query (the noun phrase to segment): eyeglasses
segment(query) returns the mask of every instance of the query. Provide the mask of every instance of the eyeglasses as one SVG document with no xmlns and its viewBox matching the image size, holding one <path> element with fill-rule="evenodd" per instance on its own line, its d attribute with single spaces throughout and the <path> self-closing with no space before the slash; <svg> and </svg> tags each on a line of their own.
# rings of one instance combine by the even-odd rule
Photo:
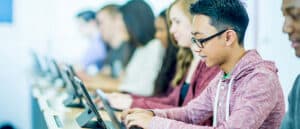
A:
<svg viewBox="0 0 300 129">
<path fill-rule="evenodd" d="M 193 37 L 191 39 L 192 43 L 195 44 L 200 48 L 204 48 L 204 43 L 222 34 L 228 30 L 229 29 L 224 29 L 226 30 L 223 30 L 217 33 L 206 38 L 198 39 L 197 39 Z"/>
</svg>

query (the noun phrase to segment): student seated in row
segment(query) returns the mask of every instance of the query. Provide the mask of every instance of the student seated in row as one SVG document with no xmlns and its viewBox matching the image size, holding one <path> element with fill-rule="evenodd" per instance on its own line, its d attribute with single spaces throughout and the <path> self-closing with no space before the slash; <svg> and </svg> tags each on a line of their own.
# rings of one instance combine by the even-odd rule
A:
<svg viewBox="0 0 300 129">
<path fill-rule="evenodd" d="M 209 83 L 215 76 L 219 72 L 219 68 L 217 67 L 208 68 L 205 63 L 206 62 L 201 61 L 201 57 L 197 55 L 197 53 L 191 51 L 192 42 L 191 41 L 192 21 L 192 17 L 189 11 L 190 4 L 196 1 L 194 0 L 175 0 L 169 8 L 168 13 L 169 11 L 170 30 L 171 34 L 180 50 L 178 54 L 178 62 L 176 74 L 170 86 L 173 90 L 165 96 L 146 97 L 136 96 L 135 95 L 117 94 L 115 93 L 110 95 L 110 101 L 112 105 L 118 108 L 125 109 L 136 107 L 148 109 L 159 109 L 175 107 L 183 106 L 189 103 L 188 102 L 202 93 Z M 167 26 L 167 22 L 166 15 L 161 15 L 157 19 L 158 22 L 161 19 L 165 19 L 164 22 L 165 26 Z"/>
<path fill-rule="evenodd" d="M 132 0 L 117 9 L 119 12 L 116 16 L 119 20 L 119 24 L 123 26 L 122 28 L 110 28 L 117 32 L 112 35 L 108 35 L 112 37 L 112 40 L 119 40 L 114 35 L 122 35 L 122 40 L 118 41 L 127 41 L 125 42 L 131 44 L 136 48 L 124 71 L 124 75 L 115 80 L 107 78 L 102 79 L 97 78 L 96 81 L 91 81 L 88 79 L 83 79 L 88 86 L 93 84 L 95 88 L 99 88 L 110 92 L 114 91 L 127 92 L 139 95 L 145 96 L 149 96 L 153 95 L 154 91 L 154 83 L 155 79 L 158 74 L 162 64 L 163 60 L 163 56 L 165 52 L 165 49 L 158 39 L 154 39 L 155 28 L 154 27 L 154 15 L 149 5 L 145 2 L 141 0 Z M 99 21 L 101 27 L 108 27 L 102 24 L 106 23 Z M 100 16 L 104 16 L 100 14 L 105 12 L 105 10 L 101 10 L 99 15 Z M 104 18 L 99 17 L 100 20 Z M 112 64 L 115 66 L 115 63 Z"/>
<path fill-rule="evenodd" d="M 123 72 L 131 58 L 136 48 L 134 44 L 129 41 L 129 35 L 126 27 L 123 20 L 122 15 L 119 9 L 119 5 L 114 4 L 110 4 L 101 8 L 96 14 L 96 20 L 98 25 L 98 29 L 101 33 L 100 35 L 102 38 L 108 45 L 110 49 L 107 54 L 107 57 L 105 61 L 105 64 L 100 73 L 95 76 L 89 76 L 84 74 L 78 73 L 78 75 L 90 89 L 96 89 L 100 85 L 103 90 L 109 92 L 116 90 L 115 85 L 119 84 L 121 79 L 120 79 Z"/>
<path fill-rule="evenodd" d="M 155 27 L 156 29 L 155 38 L 160 40 L 160 41 L 166 50 L 165 54 L 163 58 L 163 63 L 160 69 L 160 71 L 157 77 L 156 78 L 154 85 L 154 96 L 158 96 L 162 97 L 163 96 L 167 96 L 173 89 L 174 88 L 169 86 L 169 85 L 174 77 L 175 75 L 176 70 L 177 58 L 178 47 L 174 46 L 176 45 L 172 43 L 171 42 L 170 36 L 168 32 L 168 27 L 166 19 L 166 10 L 165 10 L 159 14 L 155 21 Z M 132 99 L 131 94 L 132 96 L 141 97 L 142 99 L 142 96 L 132 95 L 133 94 L 119 93 L 116 92 L 111 94 L 107 94 L 111 101 L 109 102 L 115 107 L 121 109 L 126 109 L 131 105 Z M 190 58 L 190 56 L 187 57 Z"/>
<path fill-rule="evenodd" d="M 88 47 L 85 51 L 84 55 L 82 57 L 81 61 L 82 63 L 76 68 L 82 69 L 78 71 L 89 74 L 94 74 L 100 70 L 101 70 L 103 66 L 106 59 L 107 51 L 107 47 L 106 45 L 100 36 L 100 33 L 97 28 L 96 15 L 95 11 L 89 10 L 79 12 L 76 17 L 78 20 L 79 26 L 79 30 L 82 34 L 88 41 L 89 42 Z"/>
<path fill-rule="evenodd" d="M 101 8 L 97 13 L 96 17 L 98 24 L 98 28 L 104 41 L 108 43 L 108 44 L 111 49 L 108 54 L 108 56 L 106 60 L 106 68 L 109 69 L 108 72 L 112 78 L 119 78 L 119 77 L 126 67 L 132 56 L 135 50 L 136 46 L 129 40 L 129 36 L 130 36 L 127 31 L 126 25 L 124 23 L 121 13 L 119 9 L 119 5 L 114 4 L 110 4 Z"/>
<path fill-rule="evenodd" d="M 199 0 L 191 6 L 190 12 L 194 15 L 193 23 L 192 40 L 194 41 L 193 50 L 197 52 L 205 61 L 208 67 L 215 66 L 220 66 L 221 71 L 211 82 L 204 92 L 199 96 L 183 107 L 161 110 L 163 109 L 151 110 L 133 109 L 125 111 L 122 118 L 127 127 L 137 126 L 146 129 L 181 129 L 185 128 L 194 129 L 230 129 L 234 128 L 243 129 L 255 129 L 262 128 L 275 129 L 279 127 L 285 111 L 284 99 L 282 89 L 278 78 L 277 69 L 273 62 L 263 60 L 259 54 L 254 50 L 246 51 L 243 46 L 245 33 L 248 25 L 249 19 L 245 8 L 239 0 Z M 213 126 L 201 126 L 201 123 L 210 117 L 213 117 Z"/>
</svg>

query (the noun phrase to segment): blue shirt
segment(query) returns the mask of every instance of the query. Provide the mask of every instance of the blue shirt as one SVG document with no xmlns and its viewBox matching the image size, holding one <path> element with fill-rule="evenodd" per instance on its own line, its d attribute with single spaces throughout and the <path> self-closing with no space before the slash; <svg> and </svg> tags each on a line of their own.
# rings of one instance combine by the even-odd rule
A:
<svg viewBox="0 0 300 129">
<path fill-rule="evenodd" d="M 107 54 L 106 45 L 103 41 L 100 36 L 95 37 L 92 41 L 91 41 L 87 50 L 86 51 L 84 56 L 83 57 L 82 62 L 84 69 L 86 69 L 91 65 L 96 65 L 98 69 L 101 69 L 105 61 Z"/>
</svg>

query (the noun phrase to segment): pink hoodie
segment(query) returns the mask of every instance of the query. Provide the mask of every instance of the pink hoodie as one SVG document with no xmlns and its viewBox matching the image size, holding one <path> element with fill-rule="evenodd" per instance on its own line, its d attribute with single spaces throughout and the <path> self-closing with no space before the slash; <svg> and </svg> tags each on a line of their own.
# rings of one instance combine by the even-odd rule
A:
<svg viewBox="0 0 300 129">
<path fill-rule="evenodd" d="M 150 121 L 150 129 L 278 129 L 285 111 L 284 99 L 282 89 L 278 79 L 277 70 L 273 62 L 263 60 L 255 50 L 247 52 L 245 56 L 238 62 L 231 74 L 230 78 L 223 80 L 223 72 L 220 72 L 211 82 L 206 90 L 199 96 L 193 100 L 186 106 L 179 108 L 174 108 L 166 110 L 154 110 L 156 116 Z M 201 126 L 199 125 L 208 118 L 214 116 L 214 127 Z"/>
</svg>

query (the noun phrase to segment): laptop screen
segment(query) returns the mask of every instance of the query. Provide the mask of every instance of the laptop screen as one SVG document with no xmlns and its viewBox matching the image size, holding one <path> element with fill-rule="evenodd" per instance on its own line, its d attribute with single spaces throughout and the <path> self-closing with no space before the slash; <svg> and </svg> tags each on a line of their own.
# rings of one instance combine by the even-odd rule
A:
<svg viewBox="0 0 300 129">
<path fill-rule="evenodd" d="M 122 129 L 126 127 L 124 126 L 122 126 L 121 121 L 120 123 L 116 116 L 114 110 L 110 104 L 106 96 L 102 90 L 98 89 L 96 91 L 97 94 L 100 98 L 105 110 L 108 114 L 111 120 L 112 120 L 113 126 L 117 129 Z"/>
<path fill-rule="evenodd" d="M 74 78 L 76 85 L 81 88 L 83 95 L 83 97 L 88 107 L 96 116 L 98 122 L 100 122 L 101 126 L 102 124 L 104 128 L 105 126 L 105 125 L 96 106 L 91 97 L 86 88 L 82 82 L 81 80 L 76 77 L 74 77 Z"/>
</svg>

